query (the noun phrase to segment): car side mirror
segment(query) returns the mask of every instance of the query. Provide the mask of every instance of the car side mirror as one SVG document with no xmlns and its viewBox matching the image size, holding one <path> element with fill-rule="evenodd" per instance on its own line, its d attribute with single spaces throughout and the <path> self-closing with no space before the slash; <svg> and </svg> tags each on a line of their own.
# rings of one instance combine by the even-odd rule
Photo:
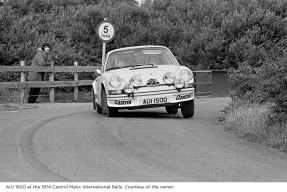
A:
<svg viewBox="0 0 287 192">
<path fill-rule="evenodd" d="M 98 77 L 96 76 L 101 76 L 102 73 L 101 70 L 97 69 L 95 72 L 95 76 Z"/>
</svg>

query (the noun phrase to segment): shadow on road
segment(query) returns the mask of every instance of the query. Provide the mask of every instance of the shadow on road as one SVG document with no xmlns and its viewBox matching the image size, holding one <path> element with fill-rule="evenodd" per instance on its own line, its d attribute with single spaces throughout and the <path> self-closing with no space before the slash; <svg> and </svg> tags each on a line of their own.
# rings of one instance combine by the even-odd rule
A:
<svg viewBox="0 0 287 192">
<path fill-rule="evenodd" d="M 181 115 L 180 111 L 176 114 L 167 114 L 166 112 L 156 111 L 148 111 L 128 110 L 120 110 L 117 115 L 116 117 L 107 117 L 108 118 L 143 118 L 158 118 L 175 119 L 183 119 L 183 117 Z M 106 117 L 105 115 L 98 114 L 95 112 L 98 115 L 102 117 Z M 192 119 L 191 117 L 190 119 Z"/>
</svg>

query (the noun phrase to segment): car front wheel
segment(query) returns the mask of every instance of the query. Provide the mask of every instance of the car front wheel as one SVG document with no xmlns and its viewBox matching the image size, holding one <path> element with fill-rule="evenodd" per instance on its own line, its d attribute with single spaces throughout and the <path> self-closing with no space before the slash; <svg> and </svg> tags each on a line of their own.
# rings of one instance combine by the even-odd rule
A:
<svg viewBox="0 0 287 192">
<path fill-rule="evenodd" d="M 107 102 L 107 98 L 105 90 L 102 90 L 101 92 L 102 108 L 102 112 L 103 114 L 109 116 L 107 117 L 112 117 L 117 115 L 118 111 L 118 109 L 116 108 L 112 108 L 108 106 Z"/>
<path fill-rule="evenodd" d="M 102 109 L 99 104 L 97 104 L 95 100 L 96 98 L 96 96 L 94 92 L 93 93 L 93 106 L 95 110 L 96 110 L 98 114 L 102 114 Z"/>
<path fill-rule="evenodd" d="M 194 100 L 190 100 L 188 101 L 182 102 L 181 105 L 181 111 L 184 118 L 186 118 L 193 117 L 194 113 Z"/>
</svg>

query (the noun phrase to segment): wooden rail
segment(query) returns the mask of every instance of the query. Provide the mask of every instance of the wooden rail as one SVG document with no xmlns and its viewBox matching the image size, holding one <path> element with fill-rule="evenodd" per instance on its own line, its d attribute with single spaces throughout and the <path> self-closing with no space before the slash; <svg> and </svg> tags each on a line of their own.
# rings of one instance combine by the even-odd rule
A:
<svg viewBox="0 0 287 192">
<path fill-rule="evenodd" d="M 37 66 L 25 66 L 25 62 L 21 61 L 19 66 L 0 66 L 0 72 L 21 72 L 20 82 L 0 82 L 0 89 L 12 88 L 21 89 L 21 104 L 23 104 L 25 100 L 25 93 L 27 88 L 38 87 L 43 87 L 50 88 L 49 95 L 50 103 L 54 103 L 54 97 L 55 93 L 54 88 L 57 87 L 74 87 L 74 101 L 78 101 L 79 86 L 87 86 L 87 85 L 91 86 L 94 80 L 79 80 L 79 76 L 78 73 L 83 72 L 94 72 L 98 69 L 101 69 L 101 66 L 78 66 L 78 62 L 74 62 L 74 66 L 53 66 L 55 65 L 45 67 Z M 49 74 L 49 81 L 25 81 L 25 72 L 45 72 Z M 58 72 L 69 72 L 74 73 L 74 81 L 54 81 L 54 73 Z M 212 83 L 212 78 L 207 81 L 202 82 L 195 82 L 195 84 L 199 86 L 204 85 L 210 86 Z M 194 71 L 195 77 L 203 73 L 211 73 L 211 71 Z M 210 92 L 205 92 L 208 93 Z"/>
<path fill-rule="evenodd" d="M 0 72 L 54 72 L 52 73 L 61 72 L 72 72 L 76 73 L 83 72 L 93 72 L 97 69 L 101 69 L 101 67 L 99 66 L 49 66 L 45 67 L 37 66 L 0 66 Z M 75 63 L 77 63 L 76 61 Z"/>
<path fill-rule="evenodd" d="M 94 72 L 98 69 L 101 69 L 101 66 L 78 66 L 78 62 L 74 62 L 74 66 L 55 66 L 53 65 L 45 67 L 39 66 L 25 66 L 25 62 L 21 61 L 19 66 L 0 66 L 0 72 L 21 72 L 21 77 L 20 82 L 0 82 L 0 89 L 12 88 L 21 89 L 21 104 L 23 104 L 25 100 L 25 93 L 27 88 L 38 87 L 45 87 L 50 88 L 49 95 L 50 103 L 54 103 L 55 87 L 74 87 L 74 101 L 78 101 L 79 86 L 92 85 L 93 80 L 79 80 L 79 76 L 78 73 L 83 72 Z M 49 74 L 49 81 L 25 81 L 25 72 L 45 72 Z M 54 73 L 58 72 L 69 72 L 74 73 L 74 81 L 54 81 Z"/>
</svg>

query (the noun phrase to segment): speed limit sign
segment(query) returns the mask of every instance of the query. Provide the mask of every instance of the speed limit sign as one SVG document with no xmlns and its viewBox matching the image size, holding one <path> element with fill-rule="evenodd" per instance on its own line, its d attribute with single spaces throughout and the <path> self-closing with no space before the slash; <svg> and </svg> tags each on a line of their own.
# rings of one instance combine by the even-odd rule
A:
<svg viewBox="0 0 287 192">
<path fill-rule="evenodd" d="M 97 29 L 97 35 L 100 40 L 105 43 L 107 43 L 111 41 L 112 41 L 115 36 L 115 30 L 113 24 L 107 20 L 103 20 L 102 22 L 98 24 Z"/>
</svg>

